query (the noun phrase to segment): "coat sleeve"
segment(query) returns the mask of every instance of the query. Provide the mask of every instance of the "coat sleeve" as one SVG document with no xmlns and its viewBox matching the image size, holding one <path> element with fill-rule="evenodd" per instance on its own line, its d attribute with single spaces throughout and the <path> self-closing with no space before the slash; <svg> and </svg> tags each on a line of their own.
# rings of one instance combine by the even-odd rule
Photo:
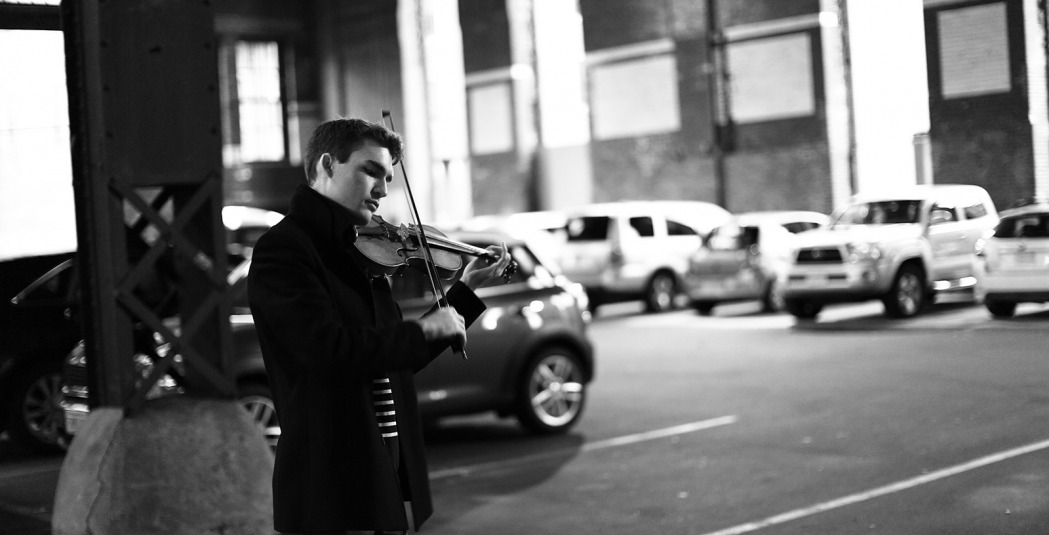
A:
<svg viewBox="0 0 1049 535">
<path fill-rule="evenodd" d="M 367 320 L 370 302 L 356 294 L 357 302 L 347 304 L 359 317 L 343 318 L 333 298 L 319 255 L 310 248 L 308 238 L 290 233 L 269 232 L 258 241 L 253 254 L 248 283 L 249 300 L 263 351 L 276 355 L 297 369 L 316 369 L 323 372 L 344 371 L 365 381 L 379 372 L 420 368 L 431 360 L 421 327 L 416 322 L 400 321 L 374 328 Z"/>
<path fill-rule="evenodd" d="M 486 305 L 481 300 L 470 288 L 461 282 L 457 282 L 449 288 L 446 294 L 449 303 L 459 314 L 463 316 L 467 327 L 471 326 L 486 309 Z M 417 372 L 451 346 L 448 341 L 435 341 L 429 343 L 429 359 L 422 365 L 413 369 Z M 428 313 L 436 309 L 436 304 Z M 469 330 L 466 336 L 469 340 Z"/>
</svg>

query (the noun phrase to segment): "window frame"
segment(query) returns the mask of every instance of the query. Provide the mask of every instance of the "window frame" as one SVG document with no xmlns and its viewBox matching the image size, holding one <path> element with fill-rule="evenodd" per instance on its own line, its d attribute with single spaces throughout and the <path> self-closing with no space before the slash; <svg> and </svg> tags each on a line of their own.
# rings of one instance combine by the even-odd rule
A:
<svg viewBox="0 0 1049 535">
<path fill-rule="evenodd" d="M 289 113 L 290 90 L 292 86 L 289 79 L 292 74 L 290 68 L 289 59 L 293 53 L 291 41 L 287 36 L 267 34 L 253 34 L 231 33 L 220 37 L 220 54 L 221 110 L 223 116 L 222 137 L 224 160 L 225 167 L 246 167 L 287 166 L 292 165 L 291 129 Z M 281 117 L 282 155 L 281 159 L 267 160 L 243 160 L 241 149 L 243 140 L 242 133 L 240 87 L 237 80 L 237 47 L 238 43 L 274 43 L 277 47 L 280 113 Z M 238 148 L 234 158 L 233 147 Z"/>
</svg>

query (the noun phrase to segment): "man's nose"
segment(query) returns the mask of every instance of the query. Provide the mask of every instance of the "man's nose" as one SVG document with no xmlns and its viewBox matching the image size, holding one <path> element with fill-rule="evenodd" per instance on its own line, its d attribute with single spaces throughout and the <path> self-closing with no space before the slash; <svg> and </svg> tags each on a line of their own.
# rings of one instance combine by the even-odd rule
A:
<svg viewBox="0 0 1049 535">
<path fill-rule="evenodd" d="M 377 198 L 382 198 L 388 195 L 388 183 L 384 180 L 379 180 L 373 190 L 373 195 Z"/>
</svg>

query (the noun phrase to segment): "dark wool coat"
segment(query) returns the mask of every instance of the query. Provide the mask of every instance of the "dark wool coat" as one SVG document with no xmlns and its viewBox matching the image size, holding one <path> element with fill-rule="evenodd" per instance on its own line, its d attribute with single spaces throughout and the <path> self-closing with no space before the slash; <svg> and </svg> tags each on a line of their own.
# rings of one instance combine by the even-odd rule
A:
<svg viewBox="0 0 1049 535">
<path fill-rule="evenodd" d="M 405 321 L 386 284 L 373 285 L 347 249 L 356 235 L 345 208 L 308 187 L 299 186 L 287 216 L 259 239 L 253 252 L 248 282 L 249 299 L 282 432 L 277 448 L 273 478 L 275 529 L 284 532 L 314 532 L 356 530 L 405 530 L 409 527 L 402 500 L 411 500 L 416 529 L 433 513 L 413 377 L 448 345 L 426 343 L 419 324 Z M 395 398 L 401 458 L 397 471 L 381 438 L 372 402 L 372 378 L 388 372 Z M 471 323 L 484 311 L 484 305 L 463 283 L 457 283 L 447 292 L 450 303 Z"/>
</svg>

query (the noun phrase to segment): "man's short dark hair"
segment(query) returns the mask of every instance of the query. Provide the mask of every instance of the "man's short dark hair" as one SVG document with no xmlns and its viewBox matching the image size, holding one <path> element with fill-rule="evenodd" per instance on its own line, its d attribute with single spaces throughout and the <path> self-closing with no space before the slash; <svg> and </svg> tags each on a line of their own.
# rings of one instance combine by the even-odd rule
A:
<svg viewBox="0 0 1049 535">
<path fill-rule="evenodd" d="M 398 134 L 389 130 L 382 125 L 355 118 L 339 118 L 321 124 L 315 129 L 306 146 L 304 160 L 307 181 L 311 186 L 316 180 L 316 163 L 322 154 L 329 153 L 340 163 L 346 163 L 352 152 L 361 147 L 366 140 L 371 140 L 390 151 L 394 165 L 401 160 L 403 151 L 403 141 Z"/>
</svg>

